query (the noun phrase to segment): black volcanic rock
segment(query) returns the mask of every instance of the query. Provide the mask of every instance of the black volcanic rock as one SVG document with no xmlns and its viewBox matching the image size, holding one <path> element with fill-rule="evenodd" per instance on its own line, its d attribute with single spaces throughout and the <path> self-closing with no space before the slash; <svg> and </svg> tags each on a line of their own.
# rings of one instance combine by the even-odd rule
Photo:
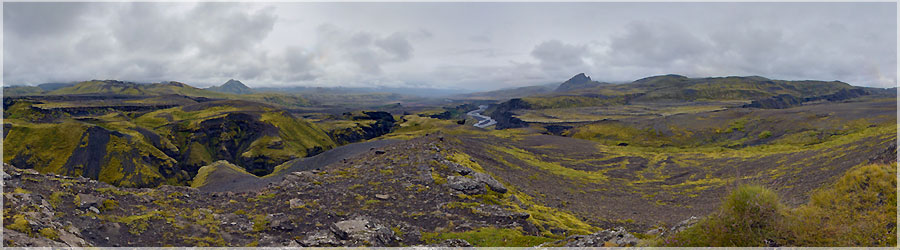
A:
<svg viewBox="0 0 900 250">
<path fill-rule="evenodd" d="M 215 86 L 207 88 L 208 90 L 225 93 L 240 94 L 248 94 L 253 93 L 253 90 L 238 80 L 231 79 L 220 86 Z"/>
<path fill-rule="evenodd" d="M 821 101 L 838 102 L 871 94 L 864 89 L 856 88 L 854 89 L 842 89 L 834 93 L 825 95 L 803 98 L 798 98 L 788 94 L 784 94 L 767 98 L 755 100 L 748 104 L 742 107 L 770 109 L 783 109 L 801 105 L 807 102 Z"/>
<path fill-rule="evenodd" d="M 813 97 L 805 98 L 802 102 L 808 102 L 813 101 L 824 100 L 834 102 L 841 101 L 858 97 L 864 96 L 869 94 L 866 90 L 859 88 L 853 89 L 842 89 L 832 94 Z"/>
<path fill-rule="evenodd" d="M 342 145 L 357 142 L 374 138 L 390 133 L 394 129 L 396 121 L 390 113 L 381 111 L 375 111 L 373 112 L 362 112 L 362 115 L 356 115 L 350 112 L 343 114 L 347 117 L 355 121 L 370 120 L 374 120 L 374 123 L 367 125 L 361 125 L 358 127 L 353 127 L 333 130 L 328 132 L 329 136 L 336 142 Z"/>
<path fill-rule="evenodd" d="M 511 111 L 523 109 L 529 109 L 530 105 L 520 98 L 516 98 L 502 103 L 496 106 L 493 111 L 487 112 L 488 116 L 497 121 L 496 129 L 501 130 L 499 129 L 513 128 L 526 127 L 527 123 L 518 118 L 514 117 L 515 114 Z"/>
<path fill-rule="evenodd" d="M 598 86 L 603 85 L 601 82 L 592 81 L 590 77 L 586 76 L 583 72 L 579 74 L 574 76 L 565 82 L 560 85 L 555 91 L 558 92 L 566 92 L 581 89 L 590 88 Z"/>
<path fill-rule="evenodd" d="M 803 103 L 799 99 L 791 95 L 787 94 L 780 95 L 768 98 L 756 100 L 752 101 L 751 103 L 744 106 L 745 107 L 753 108 L 774 109 L 782 109 L 801 105 Z"/>
</svg>

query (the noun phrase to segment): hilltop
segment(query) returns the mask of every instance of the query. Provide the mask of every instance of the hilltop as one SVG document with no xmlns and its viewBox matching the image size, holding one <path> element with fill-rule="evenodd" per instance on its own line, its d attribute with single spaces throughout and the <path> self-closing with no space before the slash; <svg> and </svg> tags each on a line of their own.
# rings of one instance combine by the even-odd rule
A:
<svg viewBox="0 0 900 250">
<path fill-rule="evenodd" d="M 49 95 L 65 95 L 88 94 L 104 94 L 127 95 L 139 96 L 156 95 L 174 95 L 172 94 L 200 97 L 220 98 L 225 96 L 214 92 L 207 91 L 179 82 L 172 81 L 159 83 L 145 84 L 112 80 L 95 80 L 89 81 L 81 82 L 72 86 L 60 88 L 45 93 Z"/>
<path fill-rule="evenodd" d="M 564 82 L 558 87 L 555 90 L 555 92 L 568 92 L 585 89 L 597 87 L 609 83 L 601 83 L 596 81 L 592 81 L 590 77 L 587 76 L 583 73 L 579 73 L 568 80 Z"/>
<path fill-rule="evenodd" d="M 237 80 L 231 79 L 219 86 L 215 86 L 207 88 L 207 90 L 218 92 L 234 94 L 249 94 L 255 92 L 250 88 Z"/>
</svg>

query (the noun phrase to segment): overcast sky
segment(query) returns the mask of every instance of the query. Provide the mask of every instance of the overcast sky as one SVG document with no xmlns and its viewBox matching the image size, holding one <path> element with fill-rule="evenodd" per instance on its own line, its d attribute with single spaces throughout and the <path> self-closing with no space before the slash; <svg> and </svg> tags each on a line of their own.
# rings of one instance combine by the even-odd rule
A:
<svg viewBox="0 0 900 250">
<path fill-rule="evenodd" d="M 267 4 L 221 3 L 3 3 L 3 81 L 6 85 L 105 79 L 151 82 L 174 80 L 202 87 L 221 84 L 233 77 L 252 87 L 296 85 L 315 86 L 362 86 L 429 87 L 482 90 L 560 82 L 582 71 L 596 80 L 622 82 L 660 74 L 680 74 L 692 77 L 743 75 L 758 75 L 776 79 L 839 80 L 861 86 L 893 87 L 897 81 L 897 30 L 896 3 L 279 3 Z"/>
</svg>

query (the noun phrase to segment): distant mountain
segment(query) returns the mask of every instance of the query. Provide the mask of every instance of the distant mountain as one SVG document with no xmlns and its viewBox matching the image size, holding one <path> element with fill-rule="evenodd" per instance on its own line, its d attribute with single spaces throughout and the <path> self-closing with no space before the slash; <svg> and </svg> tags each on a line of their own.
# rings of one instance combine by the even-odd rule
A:
<svg viewBox="0 0 900 250">
<path fill-rule="evenodd" d="M 36 95 L 40 94 L 44 92 L 41 88 L 34 86 L 28 86 L 23 85 L 19 86 L 3 86 L 3 96 L 19 96 L 32 95 Z"/>
<path fill-rule="evenodd" d="M 241 82 L 237 80 L 231 79 L 230 80 L 223 84 L 224 85 L 209 87 L 207 90 L 224 93 L 239 94 L 250 94 L 255 92 L 251 88 L 245 85 Z"/>
<path fill-rule="evenodd" d="M 52 91 L 58 89 L 75 85 L 75 83 L 45 83 L 35 86 L 22 85 L 10 86 L 3 86 L 3 96 L 16 96 L 39 95 L 44 94 L 49 91 Z"/>
<path fill-rule="evenodd" d="M 121 95 L 144 96 L 175 95 L 215 98 L 226 98 L 227 94 L 200 89 L 183 83 L 173 81 L 157 83 L 144 84 L 114 80 L 92 80 L 78 83 L 72 86 L 62 88 L 47 92 L 44 94 L 57 95 L 86 94 L 104 94 Z"/>
<path fill-rule="evenodd" d="M 555 91 L 558 92 L 567 92 L 575 90 L 585 89 L 592 88 L 600 86 L 607 84 L 608 83 L 603 83 L 595 81 L 592 81 L 590 77 L 586 76 L 583 72 L 574 76 L 557 87 Z"/>
<path fill-rule="evenodd" d="M 285 93 L 308 94 L 361 94 L 384 93 L 389 93 L 408 96 L 427 97 L 442 97 L 457 94 L 465 93 L 468 91 L 462 90 L 448 89 L 426 88 L 394 87 L 319 87 L 297 86 L 289 87 L 263 87 L 253 89 L 258 92 L 274 92 Z"/>
<path fill-rule="evenodd" d="M 38 87 L 45 91 L 51 91 L 62 88 L 69 87 L 75 85 L 75 83 L 43 83 L 36 86 Z"/>
<path fill-rule="evenodd" d="M 504 100 L 529 96 L 544 94 L 553 92 L 559 85 L 557 82 L 552 84 L 548 84 L 531 86 L 512 88 L 507 88 L 498 90 L 465 94 L 454 96 L 457 98 L 463 99 L 484 100 Z"/>
<path fill-rule="evenodd" d="M 739 76 L 695 78 L 672 74 L 648 77 L 624 84 L 611 84 L 597 83 L 581 73 L 561 84 L 553 93 L 534 94 L 520 99 L 531 109 L 560 108 L 619 105 L 637 102 L 682 102 L 705 101 L 741 101 L 748 102 L 758 100 L 768 102 L 767 98 L 784 95 L 779 100 L 794 98 L 801 100 L 824 99 L 824 100 L 853 98 L 852 96 L 868 95 L 874 93 L 886 93 L 890 90 L 871 90 L 861 87 L 856 87 L 840 81 L 816 81 L 812 80 L 796 81 L 775 80 L 757 76 Z M 864 89 L 857 91 L 850 91 L 855 89 Z"/>
<path fill-rule="evenodd" d="M 514 98 L 518 98 L 541 95 L 545 95 L 590 89 L 611 84 L 591 80 L 591 78 L 582 73 L 574 76 L 568 80 L 562 83 L 557 83 L 529 86 L 513 88 L 509 88 L 491 91 L 472 93 L 459 95 L 455 96 L 462 99 L 485 100 L 506 100 Z"/>
</svg>

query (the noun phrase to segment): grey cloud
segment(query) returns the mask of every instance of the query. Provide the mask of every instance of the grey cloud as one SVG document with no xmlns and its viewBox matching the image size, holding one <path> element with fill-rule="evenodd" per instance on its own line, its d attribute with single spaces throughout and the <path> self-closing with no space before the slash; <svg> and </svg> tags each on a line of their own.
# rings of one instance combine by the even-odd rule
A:
<svg viewBox="0 0 900 250">
<path fill-rule="evenodd" d="M 257 46 L 272 30 L 276 17 L 271 9 L 254 10 L 233 4 L 209 3 L 194 5 L 167 3 L 94 3 L 87 6 L 73 7 L 62 4 L 40 15 L 4 17 L 6 21 L 14 18 L 12 30 L 26 29 L 32 26 L 17 23 L 31 23 L 46 24 L 55 28 L 33 33 L 11 32 L 5 34 L 4 57 L 6 64 L 4 75 L 7 81 L 31 82 L 80 80 L 102 78 L 149 81 L 172 80 L 204 80 L 210 77 L 259 76 L 266 70 L 263 64 L 271 60 L 259 57 L 266 54 Z M 49 15 L 60 15 L 66 20 L 53 22 L 76 22 L 77 25 L 51 25 L 42 20 Z M 5 6 L 4 11 L 18 13 L 19 9 L 41 9 L 45 3 L 33 5 L 29 3 L 18 6 Z M 78 69 L 73 74 L 72 68 Z M 44 11 L 36 10 L 27 13 Z"/>
<path fill-rule="evenodd" d="M 413 47 L 406 38 L 406 37 L 398 33 L 395 33 L 387 37 L 375 40 L 374 45 L 383 50 L 393 57 L 391 60 L 396 61 L 404 61 L 408 60 L 412 57 Z"/>
<path fill-rule="evenodd" d="M 4 32 L 14 33 L 15 35 L 27 38 L 33 38 L 55 33 L 68 29 L 79 23 L 82 14 L 88 11 L 87 4 L 83 3 L 53 3 L 49 2 L 37 3 L 29 3 L 9 2 L 3 4 Z"/>
<path fill-rule="evenodd" d="M 489 43 L 491 42 L 491 38 L 486 35 L 472 35 L 474 36 L 469 36 L 469 40 L 473 42 L 480 43 Z"/>
<path fill-rule="evenodd" d="M 278 79 L 289 82 L 293 82 L 313 80 L 319 76 L 316 74 L 317 69 L 314 60 L 314 56 L 300 48 L 296 47 L 289 47 L 285 49 L 285 64 L 286 68 L 284 69 L 283 74 L 279 74 Z"/>
<path fill-rule="evenodd" d="M 678 24 L 654 22 L 633 22 L 622 27 L 619 33 L 610 37 L 607 43 L 591 50 L 592 70 L 598 77 L 613 81 L 628 81 L 654 74 L 675 73 L 698 77 L 733 75 L 760 75 L 772 78 L 796 80 L 805 79 L 854 81 L 858 84 L 872 85 L 885 83 L 884 68 L 895 66 L 897 61 L 887 59 L 881 66 L 872 60 L 872 55 L 886 52 L 896 54 L 892 46 L 878 45 L 879 51 L 868 51 L 859 45 L 868 43 L 850 34 L 837 35 L 833 33 L 848 32 L 848 28 L 840 24 L 827 24 L 815 27 L 796 27 L 786 28 L 750 24 L 736 27 L 723 27 L 701 33 L 687 29 Z M 876 37 L 873 41 L 891 40 L 879 35 L 869 34 Z M 885 86 L 895 85 L 889 80 Z M 868 78 L 859 76 L 868 73 Z M 861 71 L 862 66 L 869 69 Z"/>
<path fill-rule="evenodd" d="M 675 25 L 659 24 L 652 25 L 642 22 L 632 22 L 624 27 L 624 34 L 611 37 L 608 56 L 611 61 L 621 64 L 644 66 L 669 64 L 679 60 L 690 60 L 702 55 L 710 48 L 708 44 L 680 27 Z"/>
<path fill-rule="evenodd" d="M 410 41 L 410 33 L 396 32 L 389 35 L 383 35 L 361 31 L 354 32 L 345 30 L 330 24 L 323 24 L 318 27 L 317 31 L 319 35 L 315 53 L 327 59 L 324 63 L 326 68 L 351 62 L 357 70 L 370 75 L 379 75 L 383 73 L 382 67 L 386 64 L 409 61 L 413 56 L 414 49 Z M 430 37 L 430 33 L 420 31 L 416 33 L 420 37 Z"/>
<path fill-rule="evenodd" d="M 581 45 L 565 44 L 558 40 L 549 40 L 541 43 L 535 46 L 531 53 L 531 55 L 539 61 L 541 66 L 546 70 L 554 70 L 579 68 L 585 64 L 584 58 L 589 56 L 587 45 Z"/>
<path fill-rule="evenodd" d="M 230 3 L 4 3 L 3 74 L 5 83 L 34 83 L 105 78 L 146 81 L 177 80 L 186 82 L 215 83 L 236 77 L 251 85 L 305 84 L 309 85 L 417 84 L 485 89 L 561 81 L 582 71 L 601 81 L 628 81 L 656 74 L 678 73 L 690 76 L 757 75 L 781 79 L 843 80 L 858 85 L 889 87 L 896 84 L 897 27 L 895 3 L 392 3 L 286 3 L 260 4 Z"/>
</svg>

